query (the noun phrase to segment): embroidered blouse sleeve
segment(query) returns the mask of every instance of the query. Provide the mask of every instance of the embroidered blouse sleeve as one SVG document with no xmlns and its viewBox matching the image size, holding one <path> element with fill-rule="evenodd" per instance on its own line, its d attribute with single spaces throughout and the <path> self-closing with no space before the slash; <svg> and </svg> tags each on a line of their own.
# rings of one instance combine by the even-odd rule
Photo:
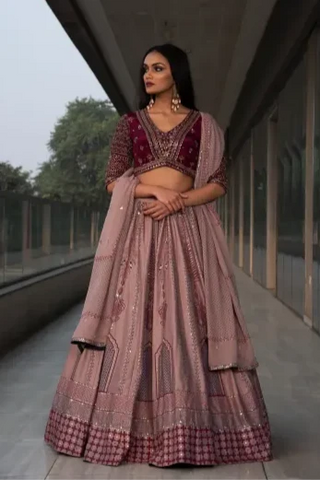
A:
<svg viewBox="0 0 320 480">
<path fill-rule="evenodd" d="M 222 159 L 219 166 L 216 170 L 210 177 L 208 182 L 213 183 L 217 183 L 221 185 L 224 189 L 226 194 L 228 189 L 227 170 L 227 165 L 228 159 L 226 155 L 223 155 Z"/>
<path fill-rule="evenodd" d="M 132 143 L 130 135 L 130 129 L 126 115 L 122 115 L 119 120 L 112 138 L 110 148 L 110 153 L 105 175 L 105 186 L 107 186 L 125 173 L 132 165 L 133 158 L 132 149 Z"/>
</svg>

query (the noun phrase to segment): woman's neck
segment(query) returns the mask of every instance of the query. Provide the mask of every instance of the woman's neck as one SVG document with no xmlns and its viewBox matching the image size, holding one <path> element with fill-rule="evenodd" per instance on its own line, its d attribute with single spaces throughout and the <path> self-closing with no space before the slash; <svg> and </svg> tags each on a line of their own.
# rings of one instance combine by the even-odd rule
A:
<svg viewBox="0 0 320 480">
<path fill-rule="evenodd" d="M 169 91 L 163 92 L 155 96 L 155 102 L 152 108 L 152 111 L 156 113 L 170 114 L 172 112 L 171 108 L 172 96 L 172 92 L 170 89 Z"/>
</svg>

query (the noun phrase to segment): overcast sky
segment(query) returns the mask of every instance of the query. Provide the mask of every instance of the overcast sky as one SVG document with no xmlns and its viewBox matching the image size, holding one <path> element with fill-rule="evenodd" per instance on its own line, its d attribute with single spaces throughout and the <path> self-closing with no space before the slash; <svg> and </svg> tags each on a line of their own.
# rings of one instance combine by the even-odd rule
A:
<svg viewBox="0 0 320 480">
<path fill-rule="evenodd" d="M 47 143 L 56 120 L 64 114 L 66 103 L 78 97 L 92 97 L 96 99 L 106 99 L 106 94 L 77 50 L 69 39 L 44 0 L 0 0 L 0 17 L 1 21 L 0 38 L 0 161 L 8 161 L 15 166 L 20 166 L 35 173 L 39 164 L 48 159 Z"/>
</svg>

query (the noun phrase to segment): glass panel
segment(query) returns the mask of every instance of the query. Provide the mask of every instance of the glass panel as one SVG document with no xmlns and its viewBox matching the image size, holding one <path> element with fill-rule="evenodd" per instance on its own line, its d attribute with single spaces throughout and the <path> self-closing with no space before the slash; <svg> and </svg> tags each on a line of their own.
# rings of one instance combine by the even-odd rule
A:
<svg viewBox="0 0 320 480">
<path fill-rule="evenodd" d="M 71 205 L 59 203 L 55 203 L 51 205 L 51 244 L 52 248 L 51 251 L 55 253 L 59 253 L 63 254 L 69 250 L 70 238 L 71 216 Z"/>
<path fill-rule="evenodd" d="M 251 193 L 250 172 L 251 140 L 250 138 L 245 144 L 243 148 L 242 154 L 240 156 L 240 160 L 243 164 L 244 171 L 245 173 L 243 177 L 244 189 L 244 230 L 243 234 L 244 252 L 244 271 L 250 275 L 250 199 Z"/>
<path fill-rule="evenodd" d="M 221 216 L 220 214 L 221 222 L 222 226 L 225 232 L 225 208 L 226 196 L 225 196 L 221 198 Z"/>
<path fill-rule="evenodd" d="M 5 211 L 5 206 L 4 197 L 3 199 L 0 195 L 0 285 L 5 281 L 6 263 L 6 232 Z"/>
<path fill-rule="evenodd" d="M 266 222 L 267 188 L 267 120 L 264 118 L 256 127 L 253 132 L 253 152 L 254 174 L 254 222 L 253 245 L 253 278 L 262 285 L 266 285 Z"/>
<path fill-rule="evenodd" d="M 233 175 L 233 169 L 230 169 L 230 180 L 231 180 L 230 184 L 231 188 L 228 193 L 227 198 L 228 204 L 227 202 L 228 208 L 228 245 L 231 257 L 233 255 L 232 248 L 233 250 L 232 243 L 232 231 L 233 227 L 232 222 L 233 224 L 232 209 L 232 205 L 233 201 L 232 197 L 233 181 L 232 177 Z"/>
<path fill-rule="evenodd" d="M 50 202 L 34 197 L 27 197 L 16 194 L 9 194 L 5 192 L 0 192 L 0 285 L 8 284 L 18 280 L 23 277 L 30 276 L 80 260 L 93 257 L 104 222 L 107 211 L 105 210 L 95 212 L 95 216 L 89 208 L 75 207 L 70 204 L 55 202 Z M 74 221 L 72 225 L 72 214 L 74 210 Z"/>
<path fill-rule="evenodd" d="M 305 78 L 306 71 L 304 59 L 296 69 L 279 96 L 278 139 L 278 168 L 279 174 L 278 197 L 278 245 L 277 268 L 277 294 L 280 299 L 298 313 L 303 316 L 304 308 L 304 222 L 305 195 L 304 191 L 305 173 Z"/>
<path fill-rule="evenodd" d="M 313 206 L 314 210 L 313 229 L 313 277 L 313 326 L 320 334 L 320 294 L 319 296 L 320 288 L 320 51 L 317 60 L 318 67 L 317 70 L 318 74 L 317 83 L 317 94 L 316 113 L 315 124 L 314 155 L 314 202 Z"/>
<path fill-rule="evenodd" d="M 87 247 L 90 243 L 91 221 L 91 212 L 87 209 L 82 208 L 78 208 L 76 218 L 77 219 L 76 224 L 76 248 L 79 249 Z"/>
<path fill-rule="evenodd" d="M 320 333 L 320 294 L 319 296 L 320 288 L 320 130 L 319 117 L 320 113 L 318 110 L 317 114 L 315 146 L 314 171 L 314 225 L 313 248 L 313 324 L 314 328 Z M 319 104 L 318 109 L 319 111 Z"/>
<path fill-rule="evenodd" d="M 102 231 L 102 230 L 105 220 L 107 212 L 108 211 L 103 211 L 101 212 L 97 212 L 97 227 L 99 232 Z"/>
<path fill-rule="evenodd" d="M 4 219 L 4 238 L 5 252 L 4 281 L 13 281 L 20 277 L 23 273 L 23 266 L 22 245 L 23 241 L 22 234 L 23 230 L 22 215 L 22 202 L 19 198 L 15 198 L 12 194 L 6 198 L 4 209 L 5 218 Z"/>
<path fill-rule="evenodd" d="M 32 258 L 36 258 L 42 255 L 42 239 L 43 217 L 43 213 L 42 204 L 32 199 L 31 204 L 31 239 L 32 243 L 31 247 L 32 251 Z"/>
<path fill-rule="evenodd" d="M 239 266 L 239 214 L 240 192 L 240 186 L 239 182 L 240 176 L 240 170 L 239 165 L 240 165 L 239 161 L 237 161 L 234 166 L 235 172 L 234 190 L 235 198 L 235 208 L 234 219 L 235 223 L 234 228 L 234 263 Z"/>
</svg>

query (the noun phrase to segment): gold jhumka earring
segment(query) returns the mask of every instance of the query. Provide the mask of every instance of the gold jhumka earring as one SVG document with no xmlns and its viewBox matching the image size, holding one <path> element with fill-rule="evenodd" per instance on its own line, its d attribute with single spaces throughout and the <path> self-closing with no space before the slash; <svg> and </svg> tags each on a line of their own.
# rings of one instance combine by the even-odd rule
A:
<svg viewBox="0 0 320 480">
<path fill-rule="evenodd" d="M 181 101 L 181 99 L 178 92 L 177 91 L 176 87 L 174 84 L 174 89 L 171 104 L 171 109 L 176 112 L 180 107 Z"/>
<path fill-rule="evenodd" d="M 153 97 L 152 95 L 150 98 L 149 105 L 148 103 L 147 107 L 148 112 L 153 106 L 155 102 L 154 98 Z"/>
</svg>

